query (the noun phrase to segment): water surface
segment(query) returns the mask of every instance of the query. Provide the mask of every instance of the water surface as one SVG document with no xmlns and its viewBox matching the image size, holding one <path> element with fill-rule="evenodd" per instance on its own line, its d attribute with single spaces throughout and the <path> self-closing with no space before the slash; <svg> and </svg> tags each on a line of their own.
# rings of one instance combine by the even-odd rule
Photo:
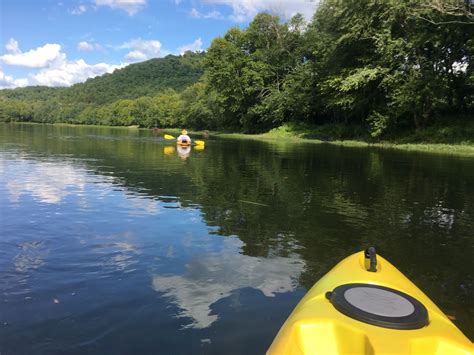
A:
<svg viewBox="0 0 474 355">
<path fill-rule="evenodd" d="M 107 128 L 3 124 L 0 129 L 0 354 L 121 354 L 144 353 L 183 354 L 263 354 L 283 322 L 308 288 L 344 256 L 372 245 L 418 285 L 445 311 L 470 338 L 474 337 L 474 257 L 474 159 L 400 151 L 309 144 L 273 143 L 236 140 L 209 140 L 204 150 L 180 151 L 150 131 Z"/>
</svg>

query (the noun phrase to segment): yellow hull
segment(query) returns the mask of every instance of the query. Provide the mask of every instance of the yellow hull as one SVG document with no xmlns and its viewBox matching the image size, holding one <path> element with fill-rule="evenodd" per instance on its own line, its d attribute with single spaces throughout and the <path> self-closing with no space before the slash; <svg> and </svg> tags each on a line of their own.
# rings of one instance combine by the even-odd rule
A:
<svg viewBox="0 0 474 355">
<path fill-rule="evenodd" d="M 315 355 L 346 354 L 465 354 L 474 354 L 474 348 L 472 343 L 425 294 L 384 258 L 377 256 L 377 272 L 367 272 L 368 262 L 364 252 L 359 252 L 343 260 L 315 284 L 297 306 L 282 327 L 268 351 L 267 355 L 292 355 L 311 354 Z M 341 313 L 330 300 L 331 293 L 336 287 L 347 284 L 365 284 L 376 285 L 400 291 L 418 300 L 428 312 L 428 324 L 417 329 L 403 330 L 368 324 Z"/>
<path fill-rule="evenodd" d="M 184 147 L 192 146 L 190 145 L 193 143 L 189 142 L 185 142 L 177 141 L 177 145 Z"/>
</svg>

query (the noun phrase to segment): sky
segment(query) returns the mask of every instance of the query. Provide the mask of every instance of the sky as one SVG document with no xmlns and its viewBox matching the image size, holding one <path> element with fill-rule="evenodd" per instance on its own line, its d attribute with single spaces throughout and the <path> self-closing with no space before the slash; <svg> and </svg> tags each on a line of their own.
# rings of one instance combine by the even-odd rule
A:
<svg viewBox="0 0 474 355">
<path fill-rule="evenodd" d="M 299 12 L 309 21 L 317 5 L 317 0 L 0 0 L 0 88 L 11 88 L 35 85 L 58 86 L 69 86 L 92 77 L 112 72 L 129 64 L 173 54 L 178 55 L 187 50 L 198 51 L 206 50 L 214 38 L 223 34 L 232 26 L 245 27 L 258 12 L 269 12 L 279 15 L 284 21 Z"/>
</svg>

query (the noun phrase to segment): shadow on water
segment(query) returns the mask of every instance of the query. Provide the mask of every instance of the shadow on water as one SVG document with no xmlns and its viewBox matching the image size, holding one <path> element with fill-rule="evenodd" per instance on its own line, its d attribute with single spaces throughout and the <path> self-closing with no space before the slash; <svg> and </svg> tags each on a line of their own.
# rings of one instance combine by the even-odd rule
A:
<svg viewBox="0 0 474 355">
<path fill-rule="evenodd" d="M 98 354 L 114 348 L 117 353 L 146 352 L 160 350 L 177 353 L 243 353 L 263 353 L 283 321 L 307 289 L 343 257 L 372 244 L 434 300 L 471 339 L 474 335 L 473 297 L 474 163 L 472 159 L 374 149 L 305 144 L 283 144 L 236 140 L 210 140 L 203 151 L 192 149 L 184 159 L 172 144 L 147 131 L 110 128 L 26 125 L 1 125 L 0 132 L 1 177 L 6 181 L 0 192 L 5 238 L 1 243 L 0 267 L 6 271 L 0 282 L 2 319 L 2 354 L 35 352 L 62 353 L 80 350 Z"/>
</svg>

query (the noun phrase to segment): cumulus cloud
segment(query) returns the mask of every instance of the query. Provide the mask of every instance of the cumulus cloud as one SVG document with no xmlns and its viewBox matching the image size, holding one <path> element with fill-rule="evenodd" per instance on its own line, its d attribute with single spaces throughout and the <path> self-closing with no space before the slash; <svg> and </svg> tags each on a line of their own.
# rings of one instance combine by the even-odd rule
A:
<svg viewBox="0 0 474 355">
<path fill-rule="evenodd" d="M 186 51 L 190 51 L 194 52 L 198 51 L 202 51 L 202 40 L 203 39 L 199 38 L 192 43 L 184 45 L 178 48 L 178 50 L 181 55 L 185 53 Z"/>
<path fill-rule="evenodd" d="M 0 89 L 11 88 L 19 87 L 23 87 L 28 85 L 28 80 L 26 79 L 15 79 L 11 76 L 5 75 L 3 71 L 0 68 Z"/>
<path fill-rule="evenodd" d="M 18 42 L 12 38 L 9 41 L 5 47 L 8 53 L 0 56 L 0 61 L 9 65 L 20 66 L 30 68 L 44 68 L 50 65 L 54 62 L 61 59 L 65 56 L 61 51 L 61 46 L 58 44 L 52 44 L 48 43 L 41 47 L 36 48 L 24 53 L 19 49 Z"/>
<path fill-rule="evenodd" d="M 65 60 L 58 65 L 50 68 L 40 70 L 37 74 L 31 75 L 28 80 L 29 85 L 61 86 L 69 86 L 106 73 L 110 73 L 117 69 L 121 68 L 125 65 L 113 65 L 105 63 L 91 64 L 86 63 L 82 58 L 76 61 L 69 61 Z"/>
<path fill-rule="evenodd" d="M 223 18 L 222 14 L 218 11 L 212 11 L 207 13 L 203 13 L 199 12 L 196 8 L 192 8 L 192 9 L 189 14 L 191 17 L 199 19 L 221 19 Z"/>
<path fill-rule="evenodd" d="M 8 53 L 13 54 L 20 54 L 21 52 L 21 50 L 19 48 L 18 42 L 14 39 L 12 38 L 11 37 L 5 47 Z"/>
<path fill-rule="evenodd" d="M 147 58 L 146 54 L 140 51 L 136 50 L 137 51 L 131 51 L 126 55 L 125 59 L 129 62 L 136 62 L 146 60 Z"/>
<path fill-rule="evenodd" d="M 116 69 L 124 67 L 127 64 L 115 65 L 105 63 L 89 64 L 82 59 L 72 61 L 68 60 L 65 53 L 61 51 L 61 46 L 58 44 L 47 44 L 43 46 L 24 53 L 19 49 L 18 42 L 12 38 L 5 47 L 9 53 L 0 57 L 0 61 L 10 65 L 23 66 L 23 67 L 40 69 L 38 72 L 29 74 L 27 78 L 15 79 L 0 70 L 0 88 L 9 88 L 20 87 L 31 85 L 61 86 L 69 86 L 106 73 L 111 73 Z M 83 50 L 93 45 L 97 49 L 98 44 L 90 44 L 86 42 L 82 43 Z"/>
<path fill-rule="evenodd" d="M 135 14 L 146 6 L 147 0 L 95 0 L 95 4 L 98 6 L 107 6 L 115 9 L 116 8 L 121 9 L 127 12 L 131 16 Z"/>
<path fill-rule="evenodd" d="M 99 44 L 91 42 L 83 41 L 82 41 L 78 43 L 77 48 L 78 50 L 83 51 L 90 51 L 99 50 L 102 48 Z"/>
<path fill-rule="evenodd" d="M 161 42 L 157 40 L 145 40 L 138 38 L 139 39 L 134 39 L 129 42 L 123 44 L 120 48 L 123 49 L 132 49 L 125 57 L 127 62 L 133 62 L 146 60 L 152 58 L 161 57 Z"/>
<path fill-rule="evenodd" d="M 246 21 L 255 16 L 258 12 L 265 11 L 277 14 L 283 18 L 287 19 L 298 13 L 303 14 L 308 21 L 313 14 L 319 1 L 320 0 L 290 0 L 292 1 L 284 0 L 201 0 L 204 4 L 226 5 L 232 8 L 233 13 L 230 17 L 233 21 L 240 22 Z"/>
</svg>

